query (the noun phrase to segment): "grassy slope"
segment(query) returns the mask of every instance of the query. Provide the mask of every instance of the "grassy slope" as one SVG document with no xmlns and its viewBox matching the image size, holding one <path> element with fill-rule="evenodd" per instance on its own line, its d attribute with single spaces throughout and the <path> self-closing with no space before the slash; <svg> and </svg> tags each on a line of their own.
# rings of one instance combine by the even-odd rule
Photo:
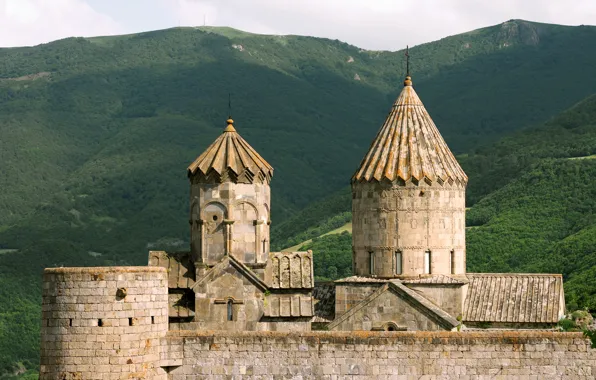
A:
<svg viewBox="0 0 596 380">
<path fill-rule="evenodd" d="M 313 209 L 302 221 L 291 217 L 298 210 L 345 187 L 399 89 L 403 67 L 403 52 L 370 52 L 336 41 L 295 36 L 279 37 L 253 35 L 227 29 L 176 29 L 118 37 L 64 40 L 31 48 L 0 49 L 0 189 L 0 249 L 20 249 L 17 253 L 0 254 L 0 270 L 6 285 L 0 296 L 0 334 L 12 345 L 0 347 L 0 370 L 21 359 L 36 363 L 40 269 L 47 265 L 144 264 L 147 247 L 179 248 L 187 243 L 185 166 L 220 133 L 227 110 L 227 93 L 233 92 L 234 113 L 240 133 L 277 168 L 273 185 L 274 243 L 281 243 L 310 228 L 337 228 L 349 220 L 349 216 L 324 213 L 349 201 L 339 199 L 325 204 L 323 214 Z M 596 28 L 544 25 L 515 21 L 411 48 L 416 87 L 455 152 L 467 152 L 474 146 L 551 116 L 595 90 L 596 76 L 585 75 L 596 62 Z M 25 291 L 13 293 L 10 284 L 20 284 Z M 321 233 L 312 230 L 297 244 Z M 26 338 L 14 340 L 8 337 L 15 332 Z M 29 319 L 14 319 L 26 312 Z M 101 253 L 99 257 L 89 256 L 90 251 Z"/>
<path fill-rule="evenodd" d="M 293 252 L 298 250 L 302 247 L 311 244 L 314 238 L 319 238 L 331 235 L 341 234 L 345 232 L 352 234 L 352 221 L 345 224 L 328 232 L 323 233 L 323 234 L 299 243 L 291 247 L 286 248 L 281 251 Z"/>
</svg>

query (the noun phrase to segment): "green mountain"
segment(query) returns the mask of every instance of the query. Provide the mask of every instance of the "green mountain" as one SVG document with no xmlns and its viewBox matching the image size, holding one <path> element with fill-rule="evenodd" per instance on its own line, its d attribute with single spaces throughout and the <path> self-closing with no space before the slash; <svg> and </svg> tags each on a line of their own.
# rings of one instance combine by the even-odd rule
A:
<svg viewBox="0 0 596 380">
<path fill-rule="evenodd" d="M 366 51 L 341 42 L 308 37 L 254 35 L 226 28 L 178 28 L 118 37 L 72 38 L 30 48 L 0 49 L 0 280 L 0 370 L 11 371 L 18 361 L 29 369 L 37 364 L 40 306 L 40 272 L 46 266 L 145 264 L 147 249 L 179 249 L 187 245 L 187 183 L 185 168 L 223 129 L 228 112 L 228 94 L 232 92 L 233 114 L 238 130 L 276 169 L 272 184 L 273 244 L 279 246 L 291 240 L 301 242 L 349 221 L 349 200 L 332 194 L 343 191 L 399 90 L 404 73 L 403 52 Z M 485 166 L 464 163 L 481 175 L 504 170 L 477 147 L 544 121 L 596 91 L 596 77 L 589 74 L 596 63 L 596 28 L 556 26 L 515 20 L 410 48 L 415 86 L 454 152 L 485 160 Z M 488 185 L 483 182 L 469 196 L 475 203 L 504 188 L 498 183 Z M 565 255 L 578 241 L 563 244 L 553 255 Z M 344 275 L 343 264 L 336 265 L 337 275 Z M 332 235 L 345 242 L 346 235 Z"/>
</svg>

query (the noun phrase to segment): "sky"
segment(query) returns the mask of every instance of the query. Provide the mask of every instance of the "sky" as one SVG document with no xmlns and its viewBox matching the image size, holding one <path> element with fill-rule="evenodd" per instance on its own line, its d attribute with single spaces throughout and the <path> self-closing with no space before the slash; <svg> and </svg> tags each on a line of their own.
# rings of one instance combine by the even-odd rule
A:
<svg viewBox="0 0 596 380">
<path fill-rule="evenodd" d="M 596 0 L 364 0 L 0 0 L 0 47 L 29 46 L 73 36 L 95 36 L 133 33 L 179 26 L 228 26 L 250 32 L 268 34 L 295 34 L 338 39 L 365 49 L 378 50 L 396 50 L 483 27 L 498 24 L 511 19 L 517 19 L 569 25 L 596 25 Z"/>
</svg>

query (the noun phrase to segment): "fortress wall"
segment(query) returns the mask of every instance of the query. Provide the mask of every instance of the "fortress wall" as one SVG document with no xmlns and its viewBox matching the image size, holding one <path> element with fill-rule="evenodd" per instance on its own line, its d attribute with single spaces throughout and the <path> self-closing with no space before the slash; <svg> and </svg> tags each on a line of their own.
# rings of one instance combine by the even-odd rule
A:
<svg viewBox="0 0 596 380">
<path fill-rule="evenodd" d="M 167 273 L 165 268 L 155 267 L 107 267 L 103 268 L 54 268 L 46 269 L 43 276 L 40 379 L 131 379 L 151 379 L 166 378 L 156 375 L 162 371 L 159 367 L 160 338 L 166 335 L 168 327 L 168 304 Z"/>
<path fill-rule="evenodd" d="M 594 379 L 596 375 L 596 349 L 590 349 L 590 342 L 579 333 L 537 332 L 392 332 L 319 332 L 299 333 L 250 332 L 239 333 L 179 331 L 169 333 L 162 343 L 165 347 L 162 360 L 178 365 L 170 367 L 168 380 L 243 378 L 271 379 L 278 378 L 312 378 L 329 379 L 352 378 L 409 379 Z"/>
</svg>

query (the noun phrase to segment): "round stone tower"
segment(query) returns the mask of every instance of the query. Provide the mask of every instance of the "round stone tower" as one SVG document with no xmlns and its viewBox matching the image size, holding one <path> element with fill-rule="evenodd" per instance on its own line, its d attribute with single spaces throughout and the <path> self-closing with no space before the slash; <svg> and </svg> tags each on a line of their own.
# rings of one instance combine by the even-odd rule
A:
<svg viewBox="0 0 596 380">
<path fill-rule="evenodd" d="M 237 133 L 232 119 L 227 119 L 228 124 L 223 133 L 188 167 L 188 175 L 191 183 L 190 200 L 191 252 L 196 263 L 208 266 L 214 265 L 226 255 L 231 255 L 252 268 L 262 276 L 269 252 L 270 201 L 270 182 L 274 169 Z"/>
<path fill-rule="evenodd" d="M 43 278 L 40 379 L 100 379 L 115 378 L 160 379 L 166 376 L 159 366 L 160 354 L 160 338 L 166 335 L 168 328 L 168 286 L 166 269 L 159 267 L 99 267 L 95 268 L 50 268 L 45 270 Z"/>
<path fill-rule="evenodd" d="M 465 274 L 465 192 L 467 177 L 446 144 L 414 89 L 409 75 L 405 80 L 403 89 L 357 171 L 352 178 L 353 244 L 353 269 L 355 275 L 388 278 L 436 274 L 455 275 Z"/>
</svg>

